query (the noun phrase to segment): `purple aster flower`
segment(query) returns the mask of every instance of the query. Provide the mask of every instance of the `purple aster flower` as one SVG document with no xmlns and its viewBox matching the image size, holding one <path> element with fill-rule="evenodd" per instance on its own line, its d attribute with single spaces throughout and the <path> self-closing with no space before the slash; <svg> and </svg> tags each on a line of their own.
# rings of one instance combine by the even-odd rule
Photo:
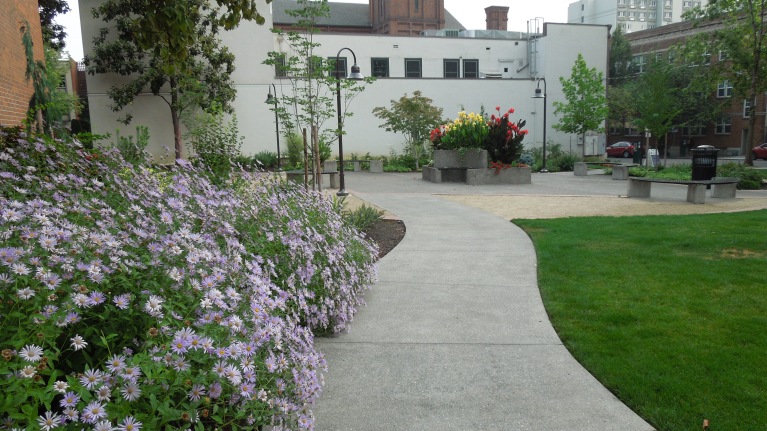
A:
<svg viewBox="0 0 767 431">
<path fill-rule="evenodd" d="M 131 402 L 137 400 L 141 394 L 141 390 L 135 382 L 128 382 L 121 390 L 121 394 L 125 400 Z"/>
<path fill-rule="evenodd" d="M 61 425 L 61 421 L 59 415 L 50 411 L 47 411 L 44 416 L 39 416 L 37 421 L 39 425 L 43 431 L 48 431 Z"/>
<path fill-rule="evenodd" d="M 203 386 L 198 384 L 194 384 L 188 395 L 188 398 L 192 401 L 198 401 L 201 397 L 205 395 L 205 391 Z"/>
<path fill-rule="evenodd" d="M 95 424 L 98 421 L 105 418 L 107 414 L 106 410 L 101 403 L 96 401 L 91 401 L 83 410 L 82 414 L 82 418 L 83 422 Z"/>
<path fill-rule="evenodd" d="M 62 407 L 72 407 L 72 408 L 76 406 L 80 399 L 80 396 L 75 393 L 76 392 L 69 392 L 65 393 L 63 397 L 60 401 L 61 408 Z"/>
<path fill-rule="evenodd" d="M 142 428 L 142 423 L 136 420 L 131 416 L 126 416 L 120 424 L 117 429 L 120 431 L 138 431 Z"/>
</svg>

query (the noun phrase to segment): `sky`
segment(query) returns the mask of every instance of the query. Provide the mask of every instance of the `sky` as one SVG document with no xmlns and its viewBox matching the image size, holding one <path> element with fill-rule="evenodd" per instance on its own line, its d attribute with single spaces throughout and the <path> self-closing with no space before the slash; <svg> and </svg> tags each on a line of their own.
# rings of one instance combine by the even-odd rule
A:
<svg viewBox="0 0 767 431">
<path fill-rule="evenodd" d="M 545 0 L 541 1 L 517 0 L 445 0 L 445 8 L 468 29 L 486 29 L 484 9 L 489 6 L 506 6 L 510 7 L 509 14 L 508 31 L 527 31 L 527 22 L 537 18 L 543 18 L 545 22 L 552 22 L 563 23 L 567 22 L 567 9 L 569 4 L 576 0 Z M 82 39 L 80 35 L 80 27 L 78 5 L 78 0 L 68 0 L 71 11 L 65 15 L 57 17 L 57 22 L 65 26 L 68 34 L 66 49 L 72 58 L 79 61 L 83 56 Z M 345 0 L 349 3 L 368 3 L 368 0 Z"/>
</svg>

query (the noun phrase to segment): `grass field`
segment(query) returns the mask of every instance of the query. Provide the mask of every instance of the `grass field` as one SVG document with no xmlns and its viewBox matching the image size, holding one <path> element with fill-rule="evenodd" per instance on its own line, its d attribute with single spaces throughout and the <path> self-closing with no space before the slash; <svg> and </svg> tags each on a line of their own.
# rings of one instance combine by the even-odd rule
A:
<svg viewBox="0 0 767 431">
<path fill-rule="evenodd" d="M 767 211 L 742 213 L 681 216 L 605 217 L 540 220 L 513 220 L 533 238 L 539 261 L 539 282 L 546 308 L 559 335 L 573 355 L 612 392 L 657 429 L 673 431 L 700 430 L 704 419 L 710 420 L 710 430 L 767 430 L 767 228 Z"/>
</svg>

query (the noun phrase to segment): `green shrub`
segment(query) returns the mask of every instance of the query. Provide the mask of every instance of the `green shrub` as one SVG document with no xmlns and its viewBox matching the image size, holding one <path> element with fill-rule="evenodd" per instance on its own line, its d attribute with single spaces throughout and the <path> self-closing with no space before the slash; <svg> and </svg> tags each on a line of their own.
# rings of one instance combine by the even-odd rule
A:
<svg viewBox="0 0 767 431">
<path fill-rule="evenodd" d="M 304 147 L 303 138 L 301 135 L 294 133 L 290 133 L 285 137 L 288 151 L 288 164 L 291 166 L 303 166 L 303 157 Z"/>
<path fill-rule="evenodd" d="M 148 158 L 148 154 L 146 150 L 149 140 L 149 135 L 148 128 L 144 126 L 137 126 L 135 141 L 133 136 L 121 136 L 119 129 L 116 132 L 116 136 L 117 142 L 116 147 L 124 159 L 128 162 L 134 165 L 138 165 L 146 163 Z"/>
<path fill-rule="evenodd" d="M 346 222 L 360 231 L 365 231 L 384 216 L 384 211 L 378 209 L 364 204 L 355 210 L 348 211 L 344 211 L 343 215 Z"/>
<path fill-rule="evenodd" d="M 253 158 L 254 163 L 259 167 L 263 169 L 271 168 L 275 168 L 277 166 L 278 158 L 276 153 L 268 151 L 261 151 L 263 152 L 256 153 Z"/>
<path fill-rule="evenodd" d="M 743 190 L 760 190 L 762 187 L 762 181 L 767 177 L 767 173 L 750 167 L 734 163 L 727 163 L 717 168 L 717 176 L 722 177 L 733 177 L 740 178 L 737 188 Z"/>
<path fill-rule="evenodd" d="M 228 124 L 225 120 L 223 111 L 215 110 L 211 113 L 203 113 L 198 115 L 193 127 L 189 134 L 191 138 L 191 145 L 195 152 L 195 161 L 201 163 L 208 168 L 217 182 L 222 182 L 229 178 L 234 160 L 241 155 L 241 146 L 244 138 L 239 135 L 236 115 L 232 117 Z"/>
</svg>

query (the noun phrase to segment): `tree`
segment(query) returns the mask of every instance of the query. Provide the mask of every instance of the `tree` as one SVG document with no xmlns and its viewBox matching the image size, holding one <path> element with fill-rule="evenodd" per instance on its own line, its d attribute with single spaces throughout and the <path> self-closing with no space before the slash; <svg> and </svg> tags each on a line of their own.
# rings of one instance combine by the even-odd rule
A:
<svg viewBox="0 0 767 431">
<path fill-rule="evenodd" d="M 66 0 L 38 0 L 39 11 L 43 40 L 47 42 L 51 48 L 59 52 L 66 46 L 65 39 L 67 34 L 63 26 L 54 22 L 56 16 L 71 11 Z"/>
<path fill-rule="evenodd" d="M 741 151 L 745 156 L 745 164 L 753 165 L 751 149 L 762 141 L 754 133 L 756 122 L 756 108 L 757 96 L 767 91 L 767 24 L 764 19 L 767 14 L 767 3 L 763 0 L 717 0 L 709 2 L 705 8 L 693 10 L 689 17 L 695 18 L 698 24 L 705 20 L 721 20 L 723 26 L 714 32 L 715 41 L 718 43 L 720 50 L 726 53 L 727 61 L 720 70 L 725 77 L 733 84 L 734 93 L 746 99 L 749 103 L 749 120 L 746 138 L 741 146 Z"/>
<path fill-rule="evenodd" d="M 574 133 L 582 135 L 585 143 L 585 134 L 589 131 L 604 132 L 603 126 L 608 114 L 605 86 L 603 73 L 594 68 L 589 68 L 580 52 L 574 64 L 569 80 L 560 76 L 560 81 L 566 101 L 565 103 L 556 101 L 552 104 L 555 108 L 555 114 L 561 114 L 559 123 L 553 126 L 556 129 L 568 133 Z M 583 153 L 585 156 L 585 145 L 583 145 Z"/>
<path fill-rule="evenodd" d="M 636 114 L 633 120 L 633 124 L 642 130 L 650 133 L 656 140 L 656 149 L 659 140 L 667 134 L 673 127 L 674 122 L 681 111 L 680 101 L 682 90 L 674 85 L 670 63 L 665 62 L 653 62 L 645 72 L 639 75 L 637 80 L 631 85 Z"/>
<path fill-rule="evenodd" d="M 631 69 L 632 59 L 631 46 L 624 36 L 620 26 L 613 32 L 610 42 L 609 63 L 609 78 L 611 85 L 621 85 L 631 74 Z"/>
<path fill-rule="evenodd" d="M 163 0 L 144 2 L 129 0 L 108 0 L 93 9 L 94 15 L 112 26 L 103 28 L 95 39 L 93 55 L 85 57 L 85 61 L 90 73 L 116 73 L 130 78 L 127 82 L 114 85 L 108 92 L 114 111 L 120 111 L 131 104 L 136 96 L 148 88 L 152 94 L 161 98 L 169 106 L 174 134 L 175 158 L 183 158 L 183 148 L 180 121 L 181 115 L 185 109 L 196 107 L 207 110 L 216 105 L 226 112 L 231 112 L 231 103 L 235 96 L 235 89 L 230 76 L 234 69 L 234 57 L 226 47 L 221 47 L 218 35 L 221 25 L 232 26 L 240 19 L 255 19 L 263 23 L 263 17 L 257 14 L 255 3 L 238 0 L 219 0 L 218 4 L 228 8 L 222 16 L 218 7 L 212 6 L 208 0 Z M 121 120 L 127 124 L 133 119 L 129 112 Z"/>
<path fill-rule="evenodd" d="M 429 137 L 431 130 L 441 123 L 443 109 L 432 106 L 433 100 L 422 95 L 421 91 L 415 91 L 412 97 L 404 95 L 398 100 L 390 100 L 391 108 L 377 107 L 372 111 L 375 116 L 384 120 L 383 124 L 379 126 L 390 132 L 401 133 L 405 134 L 406 147 L 416 161 L 416 169 L 420 169 L 419 164 L 420 159 L 426 149 L 425 145 L 429 142 Z"/>
<path fill-rule="evenodd" d="M 290 133 L 301 135 L 301 129 L 308 126 L 312 130 L 311 137 L 312 149 L 317 148 L 320 140 L 326 143 L 335 142 L 340 132 L 338 128 L 323 128 L 326 121 L 334 117 L 337 111 L 335 93 L 337 82 L 335 61 L 325 61 L 315 53 L 321 45 L 313 39 L 319 31 L 317 27 L 318 20 L 329 17 L 330 11 L 327 0 L 297 0 L 297 8 L 285 11 L 298 20 L 287 34 L 278 28 L 272 31 L 284 37 L 289 47 L 289 53 L 270 52 L 264 63 L 274 66 L 278 76 L 283 76 L 290 84 L 292 90 L 279 96 L 281 103 L 273 105 L 286 129 Z M 348 80 L 341 77 L 340 86 L 343 93 L 342 120 L 352 115 L 346 111 L 350 103 L 365 87 L 356 81 Z M 371 83 L 374 78 L 366 78 L 364 82 Z M 345 69 L 340 75 L 345 76 Z"/>
</svg>

